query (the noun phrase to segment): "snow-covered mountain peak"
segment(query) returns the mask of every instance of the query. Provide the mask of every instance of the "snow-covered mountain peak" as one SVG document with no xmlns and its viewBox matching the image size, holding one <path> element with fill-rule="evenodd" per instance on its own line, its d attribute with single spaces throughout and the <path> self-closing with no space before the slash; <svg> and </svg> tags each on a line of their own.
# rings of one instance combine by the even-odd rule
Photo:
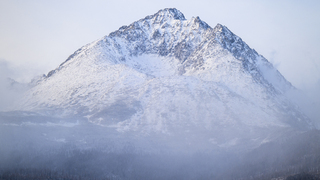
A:
<svg viewBox="0 0 320 180">
<path fill-rule="evenodd" d="M 241 38 L 234 34 L 225 26 L 218 24 L 213 28 L 203 21 L 197 16 L 190 19 L 186 20 L 181 12 L 174 8 L 168 8 L 159 11 L 153 15 L 148 16 L 133 23 L 127 26 L 122 26 L 118 30 L 111 33 L 107 36 L 83 47 L 78 50 L 56 69 L 48 73 L 47 77 L 51 76 L 62 69 L 71 59 L 79 59 L 79 55 L 85 58 L 87 53 L 91 58 L 86 58 L 85 63 L 92 60 L 96 62 L 111 64 L 116 63 L 125 64 L 133 68 L 144 66 L 136 59 L 143 55 L 142 59 L 146 59 L 145 54 L 151 54 L 166 57 L 172 60 L 171 62 L 161 61 L 171 64 L 170 66 L 166 65 L 162 67 L 171 67 L 170 75 L 175 72 L 181 75 L 188 71 L 190 73 L 204 68 L 206 60 L 213 57 L 205 55 L 212 53 L 212 46 L 219 47 L 230 52 L 237 62 L 242 64 L 242 68 L 253 76 L 255 81 L 264 84 L 271 89 L 276 89 L 283 92 L 290 88 L 291 84 L 286 81 L 282 76 L 265 58 L 258 54 L 255 50 L 250 48 Z M 267 75 L 263 72 L 272 72 L 273 75 Z M 169 74 L 167 73 L 151 73 L 154 74 Z M 151 72 L 145 67 L 146 72 Z M 174 61 L 175 67 L 171 66 Z M 154 56 L 150 59 L 155 59 Z M 172 68 L 177 70 L 172 71 Z M 274 87 L 270 86 L 272 83 Z M 174 59 L 179 61 L 178 63 Z M 141 71 L 141 69 L 136 70 Z"/>
<path fill-rule="evenodd" d="M 162 21 L 161 20 L 169 18 L 172 19 L 172 18 L 176 20 L 186 20 L 184 15 L 180 11 L 175 8 L 164 8 L 166 9 L 159 10 L 156 14 L 149 16 L 145 17 L 148 19 L 154 18 L 158 20 L 158 21 Z"/>
<path fill-rule="evenodd" d="M 142 30 L 146 33 L 152 33 L 153 37 L 151 38 L 153 38 L 157 37 L 158 33 L 158 29 L 160 31 L 167 31 L 164 33 L 168 34 L 172 34 L 173 31 L 174 32 L 188 33 L 188 31 L 193 30 L 205 30 L 209 28 L 210 28 L 210 26 L 199 18 L 200 17 L 193 17 L 189 20 L 186 20 L 183 14 L 175 8 L 171 9 L 166 9 L 160 10 L 160 11 L 153 15 L 148 16 L 127 26 L 123 26 L 118 29 L 117 31 L 110 33 L 109 37 L 113 37 L 119 35 L 119 33 L 125 32 L 133 29 L 136 30 Z"/>
<path fill-rule="evenodd" d="M 154 131 L 158 132 L 171 133 L 177 128 L 188 130 L 200 128 L 218 130 L 222 127 L 234 127 L 237 131 L 274 126 L 281 127 L 295 126 L 301 123 L 304 128 L 310 125 L 307 118 L 282 95 L 291 85 L 271 64 L 226 27 L 220 24 L 212 28 L 198 17 L 186 20 L 181 12 L 175 9 L 164 9 L 155 14 L 139 20 L 127 26 L 123 26 L 110 34 L 79 49 L 56 69 L 48 73 L 47 77 L 42 79 L 28 92 L 22 106 L 22 110 L 43 110 L 47 112 L 58 109 L 68 114 L 75 114 L 86 117 L 92 123 L 110 127 L 115 127 L 120 131 L 130 130 L 148 132 Z M 226 133 L 233 129 L 225 128 Z"/>
</svg>

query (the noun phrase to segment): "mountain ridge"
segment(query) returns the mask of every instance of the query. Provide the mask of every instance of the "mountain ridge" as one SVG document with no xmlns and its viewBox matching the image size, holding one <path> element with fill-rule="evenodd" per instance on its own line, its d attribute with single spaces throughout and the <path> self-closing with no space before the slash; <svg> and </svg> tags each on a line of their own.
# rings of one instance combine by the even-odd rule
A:
<svg viewBox="0 0 320 180">
<path fill-rule="evenodd" d="M 202 29 L 208 29 L 213 32 L 208 32 L 210 37 L 206 39 L 214 39 L 220 43 L 223 47 L 229 51 L 238 59 L 243 62 L 244 67 L 248 70 L 253 69 L 252 64 L 252 60 L 259 58 L 260 62 L 265 64 L 273 69 L 272 63 L 271 65 L 264 57 L 260 55 L 253 49 L 252 49 L 240 38 L 234 34 L 226 27 L 218 23 L 214 28 L 212 28 L 204 22 L 198 17 L 194 18 L 194 17 L 189 20 L 195 24 L 204 24 Z M 162 10 L 158 11 L 156 14 L 148 16 L 133 23 L 128 26 L 123 26 L 119 28 L 119 30 L 113 32 L 101 39 L 105 39 L 108 37 L 119 37 L 127 31 L 134 28 L 136 26 L 140 27 L 138 22 L 149 20 L 153 18 L 158 19 L 159 13 L 164 12 L 176 12 L 176 14 L 170 14 L 167 16 L 176 16 L 181 15 L 177 19 L 181 20 L 186 21 L 183 14 L 175 8 L 169 8 Z M 67 62 L 71 59 L 79 52 L 81 52 L 81 48 L 74 53 L 68 57 L 66 61 L 61 64 L 57 69 L 50 71 L 47 75 L 48 78 L 57 71 Z M 287 90 L 292 86 L 291 83 L 287 82 L 283 76 L 277 71 L 276 72 L 277 77 L 280 81 L 285 82 L 286 86 L 287 87 L 279 88 L 283 92 Z M 180 52 L 174 55 L 180 60 L 184 61 L 189 54 L 183 54 L 183 52 Z M 171 52 L 169 52 L 160 49 L 164 44 L 161 44 L 159 48 L 158 53 L 162 56 L 164 56 Z M 139 47 L 135 47 L 134 51 L 130 55 L 136 55 L 138 49 L 139 51 Z M 157 37 L 159 32 L 155 31 L 153 34 L 153 38 Z M 129 41 L 135 38 L 133 36 L 127 37 Z M 243 51 L 244 49 L 247 54 L 238 53 Z M 125 57 L 120 57 L 121 61 L 125 60 Z M 182 43 L 181 46 L 186 47 Z M 142 51 L 144 47 L 140 47 Z M 250 61 L 250 63 L 247 62 Z"/>
</svg>

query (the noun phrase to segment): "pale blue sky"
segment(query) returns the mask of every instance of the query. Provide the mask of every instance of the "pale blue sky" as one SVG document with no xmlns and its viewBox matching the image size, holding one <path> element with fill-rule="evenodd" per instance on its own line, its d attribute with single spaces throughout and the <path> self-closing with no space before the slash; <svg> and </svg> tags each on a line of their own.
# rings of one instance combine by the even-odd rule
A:
<svg viewBox="0 0 320 180">
<path fill-rule="evenodd" d="M 1 68 L 9 68 L 9 76 L 21 81 L 28 81 L 34 75 L 46 73 L 55 68 L 76 50 L 82 46 L 106 35 L 123 25 L 127 25 L 148 15 L 155 14 L 158 10 L 168 7 L 174 7 L 180 10 L 188 20 L 193 16 L 198 16 L 213 27 L 218 23 L 225 25 L 234 33 L 241 37 L 249 46 L 264 56 L 294 85 L 298 87 L 313 86 L 320 78 L 320 1 L 307 0 L 303 1 L 293 0 L 246 0 L 242 1 L 236 0 L 211 1 L 203 0 L 192 1 L 184 0 L 173 1 L 169 0 L 154 1 L 150 0 L 137 0 L 133 1 L 125 0 L 56 0 L 52 1 L 34 0 L 0 0 L 0 61 L 6 66 Z"/>
</svg>

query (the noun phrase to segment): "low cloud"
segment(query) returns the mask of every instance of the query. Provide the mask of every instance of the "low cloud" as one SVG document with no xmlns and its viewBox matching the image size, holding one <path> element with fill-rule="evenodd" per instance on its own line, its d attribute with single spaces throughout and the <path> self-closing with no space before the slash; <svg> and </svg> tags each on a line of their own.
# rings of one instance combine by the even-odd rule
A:
<svg viewBox="0 0 320 180">
<path fill-rule="evenodd" d="M 15 67 L 7 61 L 3 60 L 0 60 L 0 111 L 3 111 L 11 109 L 14 104 L 22 95 L 27 89 L 27 84 L 23 83 L 20 83 L 14 80 L 14 78 L 17 78 L 22 71 L 16 71 L 20 68 L 15 69 Z"/>
<path fill-rule="evenodd" d="M 316 124 L 318 129 L 320 129 L 320 93 L 319 95 L 320 89 L 320 79 L 319 79 L 316 84 L 315 84 L 308 88 L 306 88 L 302 90 L 306 95 L 308 99 L 308 104 L 303 107 L 302 107 L 306 112 L 306 113 L 310 118 L 314 120 Z"/>
<path fill-rule="evenodd" d="M 314 84 L 307 87 L 301 88 L 298 90 L 292 91 L 287 93 L 288 98 L 300 107 L 300 108 L 314 123 L 317 129 L 320 129 L 320 93 L 319 95 L 320 89 L 320 78 L 317 83 Z"/>
</svg>

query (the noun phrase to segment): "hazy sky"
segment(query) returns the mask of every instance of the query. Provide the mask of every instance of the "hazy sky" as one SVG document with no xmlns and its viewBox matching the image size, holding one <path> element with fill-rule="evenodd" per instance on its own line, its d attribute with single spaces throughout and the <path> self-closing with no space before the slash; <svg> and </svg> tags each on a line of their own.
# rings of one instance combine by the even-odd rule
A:
<svg viewBox="0 0 320 180">
<path fill-rule="evenodd" d="M 155 14 L 158 10 L 168 7 L 174 7 L 181 11 L 188 20 L 193 16 L 198 16 L 213 27 L 218 23 L 225 25 L 234 33 L 239 36 L 252 48 L 265 57 L 292 83 L 299 88 L 313 85 L 320 82 L 320 0 L 307 0 L 303 1 L 293 0 L 229 0 L 217 1 L 199 0 L 195 1 L 187 0 L 161 0 L 156 1 L 150 0 L 68 0 L 56 0 L 52 1 L 34 0 L 0 0 L 0 66 L 0 70 L 7 68 L 8 76 L 21 81 L 28 81 L 34 75 L 45 74 L 56 67 L 78 48 L 116 30 L 123 25 L 127 25 L 148 15 Z"/>
</svg>

